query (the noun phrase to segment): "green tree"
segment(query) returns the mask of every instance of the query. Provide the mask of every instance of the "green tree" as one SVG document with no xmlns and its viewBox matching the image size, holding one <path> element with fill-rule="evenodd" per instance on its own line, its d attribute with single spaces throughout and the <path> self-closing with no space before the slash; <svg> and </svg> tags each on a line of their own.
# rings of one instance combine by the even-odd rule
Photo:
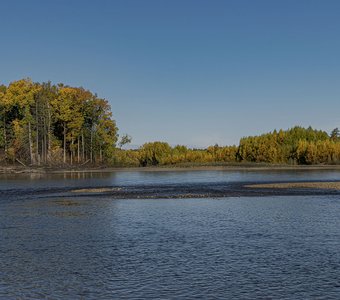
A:
<svg viewBox="0 0 340 300">
<path fill-rule="evenodd" d="M 330 137 L 333 141 L 337 141 L 339 139 L 340 133 L 339 129 L 338 128 L 334 128 L 336 129 L 333 129 L 330 135 Z"/>
<path fill-rule="evenodd" d="M 130 144 L 132 140 L 131 136 L 127 135 L 129 134 L 124 134 L 120 139 L 119 143 L 119 147 L 121 148 L 125 145 Z"/>
<path fill-rule="evenodd" d="M 25 148 L 28 148 L 30 163 L 34 165 L 36 162 L 36 158 L 34 154 L 33 134 L 33 130 L 32 126 L 35 122 L 33 114 L 33 107 L 35 100 L 35 96 L 39 90 L 39 85 L 35 84 L 29 79 L 23 79 L 11 83 L 6 90 L 6 92 L 3 97 L 3 105 L 6 107 L 10 107 L 17 111 L 16 126 L 22 127 L 24 134 L 21 138 L 22 138 L 19 149 L 16 149 L 16 152 L 20 150 L 25 150 Z M 17 139 L 20 137 L 16 136 L 15 138 Z"/>
<path fill-rule="evenodd" d="M 171 148 L 168 143 L 156 141 L 157 142 L 152 142 L 144 144 L 140 149 L 140 163 L 142 166 L 153 165 L 157 165 L 162 164 L 167 157 L 171 152 Z"/>
</svg>

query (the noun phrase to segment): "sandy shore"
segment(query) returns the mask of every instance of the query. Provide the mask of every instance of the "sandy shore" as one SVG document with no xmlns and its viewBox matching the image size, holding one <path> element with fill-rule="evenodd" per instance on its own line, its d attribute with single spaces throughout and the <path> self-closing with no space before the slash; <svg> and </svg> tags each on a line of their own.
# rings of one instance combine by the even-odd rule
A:
<svg viewBox="0 0 340 300">
<path fill-rule="evenodd" d="M 337 190 L 340 190 L 340 182 L 293 182 L 289 183 L 279 183 L 259 184 L 247 185 L 244 187 L 251 188 L 255 188 L 274 189 L 297 189 L 301 188 L 316 189 Z"/>
<path fill-rule="evenodd" d="M 110 192 L 119 191 L 123 189 L 121 188 L 117 187 L 119 188 L 93 188 L 75 189 L 70 191 L 73 193 L 97 193 Z"/>
</svg>

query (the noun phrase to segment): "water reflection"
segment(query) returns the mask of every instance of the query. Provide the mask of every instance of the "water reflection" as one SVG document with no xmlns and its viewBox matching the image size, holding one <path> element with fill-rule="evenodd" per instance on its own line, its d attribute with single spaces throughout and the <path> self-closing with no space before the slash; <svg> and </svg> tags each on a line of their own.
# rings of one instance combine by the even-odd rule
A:
<svg viewBox="0 0 340 300">
<path fill-rule="evenodd" d="M 97 187 L 118 186 L 123 185 L 125 186 L 159 184 L 175 184 L 198 183 L 208 183 L 247 182 L 282 181 L 307 180 L 340 180 L 340 170 L 276 170 L 254 171 L 250 170 L 238 171 L 223 170 L 217 171 L 165 171 L 161 170 L 153 171 L 130 171 L 105 172 L 76 172 L 54 173 L 41 174 L 39 173 L 17 174 L 0 174 L 0 190 L 11 189 L 42 188 L 46 187 L 50 188 L 63 187 Z"/>
<path fill-rule="evenodd" d="M 339 292 L 340 262 L 339 252 L 340 242 L 340 197 L 325 196 L 321 197 L 286 197 L 209 199 L 145 200 L 121 200 L 85 198 L 57 198 L 45 200 L 37 199 L 20 203 L 2 200 L 0 215 L 0 299 L 40 299 L 49 297 L 55 299 L 220 299 L 226 298 L 253 299 L 337 299 Z"/>
</svg>

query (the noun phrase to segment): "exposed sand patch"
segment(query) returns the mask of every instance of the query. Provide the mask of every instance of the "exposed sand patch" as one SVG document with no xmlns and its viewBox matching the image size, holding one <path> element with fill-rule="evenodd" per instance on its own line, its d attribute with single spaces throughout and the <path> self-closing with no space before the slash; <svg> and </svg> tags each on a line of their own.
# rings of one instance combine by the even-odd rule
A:
<svg viewBox="0 0 340 300">
<path fill-rule="evenodd" d="M 81 203 L 71 200 L 58 200 L 53 202 L 55 203 L 62 206 L 79 206 L 80 204 Z"/>
<path fill-rule="evenodd" d="M 77 193 L 99 193 L 106 192 L 119 191 L 123 189 L 121 188 L 89 188 L 85 189 L 79 189 L 73 190 L 70 192 Z"/>
<path fill-rule="evenodd" d="M 284 189 L 305 188 L 323 189 L 340 190 L 340 182 L 294 182 L 290 183 L 279 183 L 261 184 L 245 185 L 245 187 L 250 188 L 259 188 L 278 189 Z"/>
</svg>

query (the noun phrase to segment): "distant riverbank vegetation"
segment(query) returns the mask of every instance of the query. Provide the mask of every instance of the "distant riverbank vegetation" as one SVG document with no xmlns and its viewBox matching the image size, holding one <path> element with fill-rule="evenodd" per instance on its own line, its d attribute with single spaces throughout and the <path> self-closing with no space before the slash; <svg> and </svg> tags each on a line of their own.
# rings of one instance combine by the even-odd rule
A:
<svg viewBox="0 0 340 300">
<path fill-rule="evenodd" d="M 171 147 L 167 142 L 149 142 L 134 150 L 123 150 L 122 146 L 131 142 L 131 138 L 126 134 L 119 139 L 117 127 L 107 100 L 101 98 L 86 89 L 62 84 L 42 83 L 36 83 L 29 79 L 22 79 L 6 85 L 0 85 L 0 164 L 19 164 L 27 166 L 55 166 L 59 167 L 76 166 L 139 166 L 182 165 L 258 163 L 300 165 L 321 164 L 340 164 L 340 146 L 339 129 L 335 129 L 329 134 L 323 131 L 297 126 L 287 130 L 274 131 L 263 135 L 245 137 L 240 140 L 239 145 L 227 146 L 214 145 L 204 149 L 191 149 L 181 145 Z"/>
<path fill-rule="evenodd" d="M 330 135 L 323 131 L 315 130 L 310 127 L 307 129 L 297 126 L 287 130 L 280 130 L 258 136 L 245 137 L 241 139 L 238 146 L 211 146 L 206 149 L 189 149 L 184 146 L 169 147 L 169 144 L 163 142 L 146 143 L 139 150 L 129 150 L 121 151 L 116 158 L 121 165 L 140 165 L 145 166 L 158 165 L 195 164 L 222 164 L 249 163 L 281 164 L 298 165 L 327 164 L 340 164 L 340 142 L 338 129 L 334 129 Z"/>
</svg>

